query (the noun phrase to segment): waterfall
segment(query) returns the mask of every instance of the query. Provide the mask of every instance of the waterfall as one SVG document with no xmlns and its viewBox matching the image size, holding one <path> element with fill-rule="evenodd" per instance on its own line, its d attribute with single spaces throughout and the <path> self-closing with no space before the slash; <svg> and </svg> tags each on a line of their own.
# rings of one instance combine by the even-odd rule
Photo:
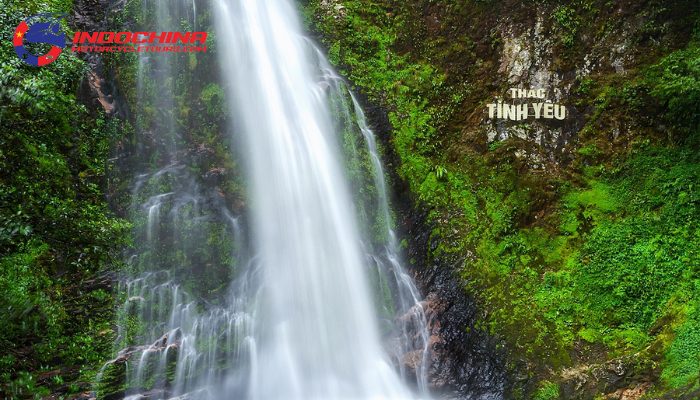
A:
<svg viewBox="0 0 700 400">
<path fill-rule="evenodd" d="M 148 118 L 146 111 L 137 117 L 138 169 L 132 188 L 133 216 L 137 246 L 129 259 L 129 272 L 120 286 L 123 302 L 118 313 L 117 357 L 105 365 L 98 378 L 98 393 L 124 371 L 124 399 L 160 398 L 281 400 L 398 399 L 427 398 L 429 339 L 419 291 L 403 267 L 393 223 L 380 151 L 360 105 L 317 48 L 303 34 L 294 4 L 289 0 L 212 0 L 222 85 L 227 89 L 232 150 L 242 161 L 249 201 L 243 225 L 215 189 L 206 186 L 189 168 L 185 140 L 173 114 L 178 78 L 189 71 L 168 55 L 139 55 L 137 81 L 138 101 L 156 106 L 150 112 L 166 118 Z M 157 29 L 173 28 L 189 18 L 189 25 L 200 24 L 195 2 L 143 1 L 143 14 L 155 16 Z M 212 236 L 215 243 L 229 243 L 229 248 L 211 248 Z M 229 267 L 221 257 L 221 252 L 230 254 Z M 231 282 L 223 292 L 216 284 Z"/>
</svg>

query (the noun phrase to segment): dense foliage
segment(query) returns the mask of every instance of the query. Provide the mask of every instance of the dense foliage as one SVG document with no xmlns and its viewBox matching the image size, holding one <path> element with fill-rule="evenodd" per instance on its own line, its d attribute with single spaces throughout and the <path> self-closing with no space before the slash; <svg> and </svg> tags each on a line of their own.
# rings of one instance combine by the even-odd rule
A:
<svg viewBox="0 0 700 400">
<path fill-rule="evenodd" d="M 558 154 L 540 153 L 556 161 L 542 168 L 517 155 L 534 147 L 517 137 L 485 143 L 485 136 L 469 135 L 480 122 L 484 102 L 510 86 L 496 74 L 503 43 L 499 23 L 519 23 L 530 18 L 534 3 L 484 1 L 449 4 L 427 1 L 310 1 L 305 7 L 308 22 L 327 46 L 332 60 L 370 99 L 386 107 L 392 125 L 391 142 L 401 162 L 399 168 L 420 207 L 429 207 L 433 227 L 431 257 L 456 261 L 466 289 L 477 296 L 488 316 L 481 321 L 482 327 L 505 340 L 514 373 L 522 377 L 511 390 L 514 398 L 555 399 L 565 395 L 566 376 L 588 375 L 586 396 L 602 395 L 616 389 L 597 383 L 595 371 L 614 361 L 624 366 L 627 386 L 647 381 L 654 384 L 648 395 L 670 393 L 676 399 L 700 386 L 700 333 L 697 308 L 700 297 L 700 156 L 698 152 L 700 104 L 700 22 L 697 4 L 681 1 L 620 5 L 631 14 L 608 14 L 610 4 L 599 1 L 576 1 L 565 5 L 538 1 L 546 16 L 543 25 L 557 34 L 551 41 L 558 68 L 572 68 L 591 51 L 592 42 L 610 40 L 609 32 L 624 25 L 632 13 L 646 22 L 629 39 L 640 55 L 634 67 L 623 74 L 605 70 L 574 79 L 569 101 L 582 114 L 578 136 Z"/>
<path fill-rule="evenodd" d="M 457 262 L 465 289 L 477 295 L 485 314 L 480 327 L 504 339 L 515 376 L 525 376 L 513 386 L 513 398 L 556 399 L 566 394 L 564 370 L 591 376 L 590 398 L 611 391 L 596 385 L 592 370 L 617 361 L 629 371 L 623 384 L 650 383 L 649 396 L 664 395 L 679 399 L 700 389 L 700 58 L 700 21 L 695 1 L 622 2 L 635 12 L 609 13 L 610 1 L 582 0 L 558 4 L 546 1 L 419 1 L 309 0 L 304 7 L 308 23 L 321 34 L 333 61 L 366 96 L 386 109 L 392 126 L 391 144 L 400 161 L 398 172 L 408 184 L 418 206 L 428 208 L 433 229 L 430 257 Z M 2 39 L 0 49 L 0 344 L 5 351 L 0 357 L 0 394 L 21 398 L 82 391 L 103 362 L 113 341 L 113 298 L 103 272 L 116 270 L 114 252 L 127 241 L 128 224 L 110 214 L 105 203 L 106 167 L 111 143 L 128 128 L 83 104 L 78 95 L 89 66 L 68 51 L 46 68 L 31 68 L 16 58 L 11 42 Z M 517 22 L 528 19 L 534 6 L 547 10 L 546 24 L 556 34 L 552 41 L 558 69 L 570 69 L 591 50 L 590 40 L 608 41 L 610 32 L 636 16 L 639 27 L 629 41 L 639 51 L 635 64 L 623 74 L 608 69 L 573 79 L 568 99 L 580 112 L 580 130 L 556 161 L 537 169 L 517 155 L 530 145 L 514 137 L 488 142 L 467 134 L 470 126 L 478 126 L 483 103 L 508 85 L 495 75 L 503 45 L 502 33 L 494 29 L 504 15 Z M 187 135 L 183 140 L 193 174 L 222 192 L 231 209 L 243 208 L 235 163 L 221 137 L 225 117 L 222 88 L 212 82 L 215 65 L 185 54 L 178 65 L 204 79 L 178 81 L 173 118 Z M 43 11 L 71 12 L 71 0 L 7 1 L 0 8 L 0 29 L 5 39 L 23 17 Z M 106 60 L 128 104 L 135 104 L 135 60 L 128 54 Z M 231 264 L 224 254 L 207 274 L 198 277 L 200 290 L 217 291 L 224 284 L 215 278 Z M 154 125 L 154 104 L 146 104 L 134 124 L 144 130 Z M 213 234 L 207 243 L 212 252 L 224 253 L 220 237 Z M 131 1 L 124 18 L 135 16 L 138 4 Z M 349 165 L 350 172 L 359 173 L 360 165 Z M 172 252 L 164 262 L 183 256 Z"/>
<path fill-rule="evenodd" d="M 47 11 L 66 13 L 73 7 L 70 1 L 56 0 L 43 2 L 9 1 L 0 10 L 0 30 L 4 39 L 0 42 L 0 311 L 0 345 L 4 350 L 0 360 L 0 391 L 7 399 L 47 395 L 50 391 L 71 392 L 83 390 L 94 374 L 111 346 L 112 300 L 108 285 L 100 276 L 113 264 L 115 251 L 124 243 L 127 224 L 109 213 L 105 200 L 105 173 L 111 140 L 119 134 L 118 125 L 96 110 L 89 111 L 78 99 L 78 89 L 88 70 L 87 64 L 66 51 L 50 66 L 37 68 L 26 65 L 15 56 L 11 41 L 5 39 L 25 16 Z"/>
</svg>

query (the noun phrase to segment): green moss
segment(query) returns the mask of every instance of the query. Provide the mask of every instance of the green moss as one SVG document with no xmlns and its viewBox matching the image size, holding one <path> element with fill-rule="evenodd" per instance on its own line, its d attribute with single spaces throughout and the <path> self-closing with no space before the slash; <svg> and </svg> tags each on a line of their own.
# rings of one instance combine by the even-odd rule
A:
<svg viewBox="0 0 700 400">
<path fill-rule="evenodd" d="M 214 83 L 210 83 L 203 88 L 200 95 L 200 99 L 203 103 L 209 115 L 220 115 L 224 113 L 224 93 L 222 88 L 218 85 Z"/>
<path fill-rule="evenodd" d="M 569 47 L 573 46 L 579 29 L 580 21 L 578 13 L 574 8 L 565 5 L 561 5 L 554 10 L 553 17 L 556 22 L 560 25 L 562 32 L 561 39 L 564 46 Z"/>
<path fill-rule="evenodd" d="M 699 303 L 695 300 L 687 311 L 687 316 L 685 320 L 680 326 L 676 328 L 675 337 L 668 348 L 664 360 L 665 366 L 661 377 L 667 385 L 673 388 L 687 388 L 691 390 L 697 389 L 700 385 L 700 341 L 700 320 Z M 696 293 L 694 297 L 697 300 L 700 296 Z"/>
<path fill-rule="evenodd" d="M 700 123 L 700 117 L 697 110 L 700 103 L 700 29 L 697 29 L 692 43 L 687 48 L 676 51 L 662 59 L 649 70 L 646 75 L 646 83 L 651 89 L 651 95 L 658 99 L 665 109 L 664 120 L 676 129 L 669 133 L 675 133 L 674 139 L 694 145 L 698 145 L 700 138 L 697 127 Z"/>
<path fill-rule="evenodd" d="M 97 397 L 101 399 L 114 399 L 122 397 L 127 389 L 126 386 L 127 362 L 124 360 L 119 360 L 106 364 L 101 372 L 95 389 Z"/>
<path fill-rule="evenodd" d="M 660 333 L 656 326 L 669 317 L 668 304 L 675 298 L 696 299 L 691 289 L 697 280 L 698 251 L 698 160 L 692 149 L 698 144 L 696 87 L 698 71 L 697 45 L 691 40 L 687 47 L 662 57 L 658 47 L 647 47 L 643 63 L 624 74 L 593 74 L 574 83 L 570 99 L 582 113 L 583 127 L 566 151 L 567 162 L 544 171 L 533 171 L 517 154 L 524 144 L 512 138 L 485 145 L 469 135 L 476 119 L 472 117 L 494 90 L 493 74 L 500 53 L 474 47 L 503 12 L 517 20 L 519 10 L 475 2 L 445 6 L 411 1 L 404 4 L 345 0 L 340 15 L 313 0 L 305 7 L 308 19 L 321 34 L 334 62 L 371 100 L 386 107 L 393 128 L 391 142 L 399 159 L 398 173 L 407 182 L 418 206 L 429 210 L 432 243 L 437 243 L 428 258 L 469 259 L 459 270 L 468 290 L 476 295 L 487 317 L 477 324 L 504 338 L 514 357 L 529 359 L 529 373 L 551 380 L 536 393 L 544 398 L 558 398 L 558 386 L 549 373 L 576 362 L 574 347 L 604 349 L 595 356 L 601 359 L 640 353 L 639 373 L 651 375 L 648 358 L 665 358 L 663 378 L 676 386 L 692 384 L 694 356 L 692 323 L 673 325 L 672 333 Z M 545 3 L 562 45 L 555 48 L 556 66 L 565 70 L 584 58 L 590 40 L 603 41 L 624 21 L 601 11 L 610 6 L 600 1 L 579 1 L 564 5 Z M 658 35 L 670 8 L 648 5 L 637 10 L 650 24 L 640 35 Z M 687 30 L 695 16 L 672 21 L 680 31 Z M 435 26 L 427 27 L 425 11 L 436 14 Z M 490 42 L 493 50 L 501 46 L 497 33 Z M 681 362 L 681 351 L 690 351 L 690 362 Z M 666 121 L 667 127 L 655 128 L 656 121 Z M 533 389 L 514 388 L 523 396 Z M 618 137 L 620 126 L 630 128 Z"/>
<path fill-rule="evenodd" d="M 540 388 L 536 392 L 532 400 L 555 400 L 560 398 L 559 386 L 555 383 L 547 381 L 543 381 L 545 382 L 540 383 Z"/>
</svg>

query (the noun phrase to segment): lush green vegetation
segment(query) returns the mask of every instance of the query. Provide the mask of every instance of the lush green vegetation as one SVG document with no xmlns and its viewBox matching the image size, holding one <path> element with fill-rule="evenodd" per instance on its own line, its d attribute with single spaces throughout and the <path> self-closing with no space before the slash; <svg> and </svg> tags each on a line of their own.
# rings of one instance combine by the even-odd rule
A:
<svg viewBox="0 0 700 400">
<path fill-rule="evenodd" d="M 0 345 L 4 350 L 0 360 L 0 391 L 10 398 L 24 398 L 47 395 L 51 392 L 68 393 L 85 389 L 111 348 L 113 338 L 110 324 L 113 317 L 112 300 L 108 280 L 101 278 L 103 273 L 114 268 L 114 253 L 126 240 L 127 223 L 111 215 L 105 201 L 105 170 L 112 140 L 121 134 L 117 121 L 107 120 L 100 110 L 89 110 L 77 97 L 79 86 L 87 71 L 86 63 L 66 51 L 50 67 L 34 68 L 23 64 L 15 55 L 11 41 L 3 39 L 0 43 L 0 307 Z M 11 33 L 22 18 L 43 11 L 69 12 L 72 6 L 70 0 L 41 2 L 10 1 L 4 3 L 0 15 L 0 31 Z"/>
<path fill-rule="evenodd" d="M 82 104 L 95 102 L 86 86 L 90 66 L 65 49 L 59 60 L 44 68 L 26 67 L 15 56 L 11 42 L 2 41 L 1 111 L 0 164 L 3 172 L 0 191 L 0 242 L 13 245 L 0 253 L 0 306 L 12 312 L 0 316 L 0 343 L 10 350 L 0 360 L 0 393 L 13 398 L 42 398 L 50 394 L 72 398 L 78 393 L 94 389 L 100 397 L 124 395 L 126 360 L 105 364 L 122 347 L 147 344 L 146 326 L 129 307 L 117 307 L 127 302 L 126 294 L 113 292 L 118 274 L 161 268 L 169 270 L 173 277 L 184 277 L 182 288 L 196 298 L 204 294 L 211 303 L 225 298 L 236 261 L 230 245 L 234 240 L 227 216 L 210 217 L 224 204 L 236 212 L 244 205 L 235 162 L 224 134 L 228 123 L 222 88 L 216 83 L 218 71 L 215 43 L 211 35 L 207 54 L 168 54 L 166 61 L 176 74 L 164 82 L 151 79 L 149 68 L 159 68 L 157 63 L 144 66 L 142 86 L 138 84 L 138 57 L 129 53 L 99 54 L 105 76 L 122 113 L 117 117 L 108 117 L 99 109 Z M 145 246 L 147 221 L 140 207 L 131 204 L 145 204 L 151 196 L 180 190 L 189 183 L 207 193 L 206 206 L 163 204 L 164 215 L 176 209 L 182 219 L 176 229 L 166 225 L 173 221 L 162 218 L 157 246 Z M 117 30 L 144 30 L 155 23 L 153 2 L 145 10 L 140 1 L 131 1 L 103 22 Z M 22 17 L 42 11 L 71 12 L 72 1 L 57 1 L 44 4 L 19 2 L 0 12 L 2 31 L 12 31 Z M 183 163 L 182 176 L 150 174 L 132 199 L 134 176 L 163 169 L 175 159 Z M 200 6 L 197 16 L 201 29 L 209 30 L 210 9 Z M 186 30 L 194 30 L 185 19 L 169 22 Z M 110 209 L 131 220 L 131 224 L 110 214 Z M 167 154 L 165 142 L 178 150 L 176 154 Z M 124 331 L 117 344 L 116 324 Z M 104 365 L 100 379 L 95 375 Z M 167 89 L 173 97 L 162 95 Z"/>
<path fill-rule="evenodd" d="M 633 376 L 656 383 L 650 393 L 689 393 L 700 385 L 700 331 L 697 324 L 700 277 L 700 159 L 698 153 L 700 102 L 700 68 L 698 7 L 682 1 L 639 5 L 635 11 L 647 21 L 631 40 L 645 54 L 627 74 L 600 72 L 574 81 L 569 100 L 582 114 L 578 138 L 565 147 L 560 160 L 543 168 L 534 167 L 517 152 L 533 148 L 517 136 L 485 145 L 484 136 L 468 133 L 478 126 L 483 103 L 509 86 L 496 77 L 502 40 L 494 30 L 500 14 L 517 21 L 530 12 L 529 6 L 505 2 L 471 2 L 460 5 L 415 1 L 406 2 L 349 0 L 334 2 L 310 1 L 305 7 L 308 22 L 327 46 L 332 60 L 369 99 L 385 106 L 392 124 L 391 142 L 400 160 L 399 174 L 409 185 L 419 205 L 431 208 L 432 238 L 436 245 L 430 256 L 464 261 L 459 271 L 469 292 L 475 293 L 488 314 L 481 327 L 505 339 L 513 366 L 533 378 L 513 390 L 513 397 L 552 399 L 567 395 L 559 390 L 562 369 L 575 366 L 585 372 L 610 360 L 620 360 Z M 582 36 L 605 42 L 610 31 L 623 24 L 624 17 L 605 14 L 605 2 L 579 1 L 564 5 L 540 3 L 549 13 L 559 67 L 575 66 L 591 48 Z M 623 123 L 624 133 L 618 137 L 612 134 Z"/>
<path fill-rule="evenodd" d="M 653 382 L 651 394 L 672 393 L 677 398 L 700 388 L 700 99 L 700 36 L 697 3 L 679 0 L 628 5 L 644 24 L 628 38 L 640 55 L 624 75 L 604 70 L 573 80 L 569 100 L 580 112 L 580 128 L 555 161 L 537 168 L 517 154 L 530 145 L 515 137 L 488 142 L 469 128 L 479 125 L 483 103 L 508 87 L 497 75 L 503 39 L 495 29 L 499 16 L 508 15 L 515 21 L 527 20 L 535 3 L 549 11 L 545 23 L 553 33 L 557 68 L 572 68 L 591 51 L 591 41 L 603 43 L 631 17 L 608 12 L 608 2 L 593 0 L 567 2 L 467 2 L 412 1 L 309 0 L 304 7 L 308 23 L 321 34 L 332 60 L 366 96 L 386 109 L 393 129 L 391 143 L 400 163 L 397 169 L 421 207 L 429 207 L 434 259 L 463 260 L 458 271 L 467 290 L 476 294 L 486 315 L 480 326 L 505 340 L 513 368 L 528 377 L 512 396 L 542 400 L 565 397 L 562 370 L 573 366 L 584 372 L 611 360 L 620 360 L 637 380 Z M 0 53 L 0 343 L 6 351 L 0 358 L 0 391 L 13 398 L 82 391 L 108 355 L 113 341 L 113 297 L 103 272 L 116 270 L 114 252 L 127 242 L 128 224 L 110 214 L 105 203 L 106 165 L 112 143 L 132 128 L 82 104 L 77 93 L 89 67 L 67 51 L 49 67 L 38 69 L 20 63 L 9 41 L 1 40 Z M 179 69 L 192 72 L 175 81 L 176 125 L 181 129 L 192 175 L 206 180 L 234 210 L 243 207 L 234 163 L 220 133 L 225 123 L 222 88 L 214 83 L 217 68 L 194 55 L 184 55 L 176 61 Z M 207 233 L 184 227 L 188 237 L 206 237 L 208 247 L 216 262 L 191 290 L 221 291 L 231 263 L 221 226 L 212 225 Z M 70 12 L 71 0 L 22 1 L 11 0 L 0 9 L 0 30 L 11 33 L 22 17 L 42 11 Z M 104 59 L 129 104 L 135 103 L 135 61 L 130 54 Z M 132 123 L 139 129 L 152 129 L 157 119 L 154 104 L 146 104 Z M 350 172 L 361 176 L 367 166 L 366 154 L 348 164 Z M 139 22 L 137 2 L 130 2 L 122 18 Z M 184 253 L 169 252 L 163 262 L 187 264 Z M 370 197 L 371 181 L 357 191 Z M 348 134 L 344 144 L 350 149 L 358 146 Z M 158 152 L 144 162 L 158 164 Z"/>
</svg>

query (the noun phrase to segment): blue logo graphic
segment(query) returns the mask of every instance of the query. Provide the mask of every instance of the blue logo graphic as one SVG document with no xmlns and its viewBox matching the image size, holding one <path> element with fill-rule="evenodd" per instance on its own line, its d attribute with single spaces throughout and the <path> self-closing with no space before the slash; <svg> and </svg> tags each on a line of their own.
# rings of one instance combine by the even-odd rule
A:
<svg viewBox="0 0 700 400">
<path fill-rule="evenodd" d="M 32 66 L 44 66 L 49 64 L 56 60 L 66 45 L 66 35 L 61 30 L 60 22 L 66 15 L 56 15 L 49 13 L 42 13 L 27 18 L 18 25 L 13 36 L 13 43 L 17 56 L 25 63 Z M 36 55 L 31 53 L 25 46 L 30 43 L 43 44 L 48 44 L 52 46 L 49 51 L 42 55 Z"/>
</svg>

